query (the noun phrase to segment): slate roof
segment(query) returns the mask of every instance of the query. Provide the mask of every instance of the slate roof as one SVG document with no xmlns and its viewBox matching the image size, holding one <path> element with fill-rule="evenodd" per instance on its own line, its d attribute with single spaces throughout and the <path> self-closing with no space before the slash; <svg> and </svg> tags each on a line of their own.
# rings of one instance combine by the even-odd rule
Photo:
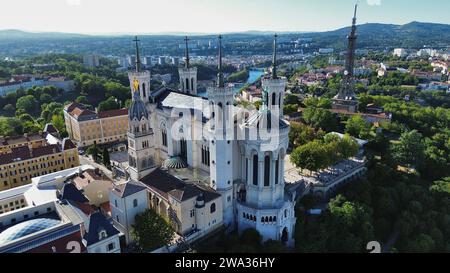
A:
<svg viewBox="0 0 450 273">
<path fill-rule="evenodd" d="M 132 180 L 131 180 L 126 183 L 114 186 L 112 190 L 113 193 L 119 197 L 122 198 L 132 195 L 143 190 L 146 190 L 146 187 L 140 183 Z"/>
<path fill-rule="evenodd" d="M 45 126 L 45 127 L 43 131 L 50 134 L 59 133 L 59 131 L 55 128 L 53 124 L 49 123 L 48 122 Z"/>
<path fill-rule="evenodd" d="M 87 247 L 88 246 L 92 245 L 116 235 L 120 233 L 106 218 L 101 212 L 98 211 L 90 215 L 89 225 L 87 229 L 87 232 L 83 238 L 86 242 Z M 99 234 L 103 229 L 107 234 L 106 238 L 100 238 Z"/>
<path fill-rule="evenodd" d="M 199 111 L 203 113 L 203 115 L 209 118 L 209 112 L 208 101 L 206 98 L 198 96 L 191 94 L 187 94 L 171 89 L 165 87 L 161 89 L 152 93 L 153 99 L 159 109 L 167 108 L 168 109 L 176 108 L 183 109 L 190 109 L 192 113 L 192 111 Z"/>
<path fill-rule="evenodd" d="M 185 201 L 203 194 L 206 202 L 214 200 L 220 197 L 221 195 L 213 190 L 213 189 L 195 182 L 189 182 L 183 181 L 161 169 L 157 168 L 152 172 L 148 175 L 141 179 L 141 182 L 148 186 L 151 189 L 156 191 L 164 197 L 168 199 L 169 195 L 181 202 Z"/>
<path fill-rule="evenodd" d="M 64 185 L 61 192 L 61 199 L 64 200 L 72 201 L 84 204 L 85 203 L 89 203 L 89 201 L 76 187 L 73 183 L 68 183 Z"/>
<path fill-rule="evenodd" d="M 138 93 L 139 92 L 135 92 L 133 96 L 133 100 L 131 105 L 128 111 L 129 119 L 131 120 L 135 119 L 140 120 L 144 117 L 148 119 L 149 118 L 149 114 L 144 103 Z"/>
<path fill-rule="evenodd" d="M 75 149 L 76 147 L 74 143 L 68 138 L 64 138 L 66 139 L 63 139 L 62 145 L 62 149 L 65 150 Z"/>
</svg>

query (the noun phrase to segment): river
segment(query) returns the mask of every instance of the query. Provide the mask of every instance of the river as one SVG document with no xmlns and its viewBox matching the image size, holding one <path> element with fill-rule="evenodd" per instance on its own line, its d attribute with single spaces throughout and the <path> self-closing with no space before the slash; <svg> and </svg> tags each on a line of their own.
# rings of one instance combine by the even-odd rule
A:
<svg viewBox="0 0 450 273">
<path fill-rule="evenodd" d="M 254 84 L 260 77 L 264 75 L 264 69 L 253 69 L 249 71 L 249 77 L 246 82 L 246 84 Z M 238 86 L 234 88 L 235 93 L 238 93 L 244 84 L 240 84 L 242 85 L 236 85 Z M 201 93 L 198 94 L 198 95 L 203 97 L 207 97 L 206 91 Z"/>
</svg>

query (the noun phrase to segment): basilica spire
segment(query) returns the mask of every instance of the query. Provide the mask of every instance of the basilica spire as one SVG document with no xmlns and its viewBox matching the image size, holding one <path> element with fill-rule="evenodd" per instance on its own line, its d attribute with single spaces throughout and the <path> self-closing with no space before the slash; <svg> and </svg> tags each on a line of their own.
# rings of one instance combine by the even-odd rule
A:
<svg viewBox="0 0 450 273">
<path fill-rule="evenodd" d="M 140 41 L 137 36 L 134 37 L 136 38 L 132 41 L 135 42 L 136 52 L 136 72 L 140 72 L 141 66 L 140 54 L 139 49 L 139 43 Z"/>
<path fill-rule="evenodd" d="M 224 78 L 222 70 L 222 35 L 219 35 L 218 38 L 219 55 L 218 56 L 218 76 L 217 85 L 219 88 L 223 88 L 224 86 Z"/>
<path fill-rule="evenodd" d="M 273 53 L 272 70 L 272 79 L 277 79 L 277 39 L 278 35 L 276 34 L 274 35 L 273 48 Z"/>
<path fill-rule="evenodd" d="M 185 68 L 188 69 L 189 69 L 190 64 L 189 53 L 188 42 L 189 40 L 187 35 L 184 40 L 185 42 Z"/>
</svg>

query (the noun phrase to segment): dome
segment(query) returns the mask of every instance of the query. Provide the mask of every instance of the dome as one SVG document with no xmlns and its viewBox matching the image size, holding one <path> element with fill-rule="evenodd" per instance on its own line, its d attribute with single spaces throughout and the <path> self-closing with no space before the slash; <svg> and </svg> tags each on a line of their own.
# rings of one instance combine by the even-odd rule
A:
<svg viewBox="0 0 450 273">
<path fill-rule="evenodd" d="M 171 157 L 165 161 L 163 165 L 165 168 L 176 169 L 180 169 L 187 168 L 188 166 L 186 162 L 182 158 L 178 157 Z"/>
<path fill-rule="evenodd" d="M 137 92 L 135 92 L 134 95 L 133 101 L 129 109 L 129 119 L 132 120 L 135 118 L 138 120 L 141 120 L 143 116 L 144 117 L 148 119 L 149 115 L 149 114 L 144 103 Z"/>
<path fill-rule="evenodd" d="M 13 226 L 3 231 L 0 235 L 0 245 L 10 242 L 23 237 L 55 226 L 61 223 L 60 221 L 52 219 L 44 218 L 38 218 L 40 219 L 35 219 L 23 222 Z"/>
</svg>

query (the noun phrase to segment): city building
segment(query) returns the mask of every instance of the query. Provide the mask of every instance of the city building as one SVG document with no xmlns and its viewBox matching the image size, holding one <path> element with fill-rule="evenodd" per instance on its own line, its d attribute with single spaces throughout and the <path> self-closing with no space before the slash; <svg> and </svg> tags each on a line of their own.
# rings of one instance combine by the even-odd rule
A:
<svg viewBox="0 0 450 273">
<path fill-rule="evenodd" d="M 78 151 L 75 145 L 70 139 L 66 138 L 62 140 L 58 138 L 57 130 L 52 125 L 47 125 L 44 132 L 35 134 L 13 137 L 2 138 L 0 146 L 0 191 L 22 186 L 30 183 L 34 177 L 36 177 L 74 167 L 79 166 L 79 160 Z"/>
<path fill-rule="evenodd" d="M 319 51 L 320 54 L 329 54 L 334 53 L 334 49 L 332 48 L 320 48 Z"/>
<path fill-rule="evenodd" d="M 12 77 L 9 81 L 0 82 L 0 96 L 4 96 L 19 89 L 23 89 L 26 90 L 31 88 L 35 86 L 41 87 L 48 86 L 53 86 L 57 88 L 60 88 L 67 92 L 73 91 L 75 85 L 73 80 L 69 80 L 62 76 L 56 77 L 48 77 L 29 75 L 17 75 Z"/>
<path fill-rule="evenodd" d="M 180 62 L 179 63 L 180 59 L 177 57 L 171 57 L 171 64 L 174 66 L 178 66 Z"/>
<path fill-rule="evenodd" d="M 264 241 L 271 239 L 280 241 L 292 247 L 294 242 L 295 208 L 295 194 L 285 193 L 285 183 L 283 178 L 284 160 L 288 146 L 289 123 L 282 119 L 283 100 L 287 79 L 277 76 L 276 37 L 274 41 L 273 67 L 271 73 L 262 78 L 263 104 L 259 111 L 248 112 L 244 109 L 233 106 L 234 98 L 233 89 L 225 85 L 222 69 L 222 36 L 219 40 L 218 74 L 216 85 L 207 89 L 207 98 L 167 88 L 151 92 L 148 84 L 151 74 L 147 71 L 141 71 L 139 62 L 135 71 L 129 73 L 133 101 L 129 110 L 129 127 L 128 138 L 129 166 L 128 171 L 131 181 L 138 181 L 146 185 L 149 192 L 150 206 L 169 221 L 183 238 L 198 238 L 222 228 L 228 231 L 236 230 L 241 232 L 252 227 L 260 232 Z M 241 135 L 250 137 L 232 138 L 225 129 L 227 121 L 232 123 L 235 131 Z M 260 136 L 269 129 L 269 138 L 274 140 L 272 144 Z M 252 138 L 253 133 L 260 137 Z"/>
<path fill-rule="evenodd" d="M 395 48 L 393 52 L 393 56 L 395 56 L 401 58 L 406 57 L 408 54 L 407 50 L 403 48 Z"/>
<path fill-rule="evenodd" d="M 74 102 L 64 107 L 64 114 L 66 129 L 69 135 L 70 139 L 74 141 L 78 147 L 84 147 L 96 144 L 111 144 L 126 141 L 126 136 L 128 128 L 128 110 L 126 109 L 111 110 L 102 112 L 97 112 L 90 110 L 83 105 L 75 102 Z"/>
<path fill-rule="evenodd" d="M 128 183 L 116 185 L 109 191 L 109 197 L 111 212 L 111 216 L 115 227 L 124 234 L 127 244 L 132 243 L 131 229 L 133 224 L 135 224 L 135 217 L 149 208 L 149 203 L 147 187 L 140 182 L 130 181 Z"/>
<path fill-rule="evenodd" d="M 166 57 L 164 56 L 160 56 L 158 59 L 158 64 L 161 65 L 165 65 L 166 63 Z"/>
<path fill-rule="evenodd" d="M 438 61 L 440 60 L 431 62 L 431 66 L 434 68 L 434 72 L 440 72 L 444 75 L 448 75 L 449 74 L 449 70 L 450 62 L 442 61 Z"/>
<path fill-rule="evenodd" d="M 98 55 L 92 54 L 88 54 L 90 55 L 84 55 L 83 58 L 83 63 L 85 67 L 92 68 L 100 66 L 100 58 Z"/>
<path fill-rule="evenodd" d="M 32 77 L 12 77 L 9 81 L 1 83 L 0 84 L 0 96 L 4 96 L 19 89 L 23 89 L 25 90 L 33 87 L 34 86 L 44 86 L 45 84 L 45 80 L 43 79 Z"/>
<path fill-rule="evenodd" d="M 263 93 L 261 89 L 256 86 L 253 85 L 241 91 L 241 98 L 249 102 L 254 103 L 262 100 L 262 95 Z"/>
</svg>

